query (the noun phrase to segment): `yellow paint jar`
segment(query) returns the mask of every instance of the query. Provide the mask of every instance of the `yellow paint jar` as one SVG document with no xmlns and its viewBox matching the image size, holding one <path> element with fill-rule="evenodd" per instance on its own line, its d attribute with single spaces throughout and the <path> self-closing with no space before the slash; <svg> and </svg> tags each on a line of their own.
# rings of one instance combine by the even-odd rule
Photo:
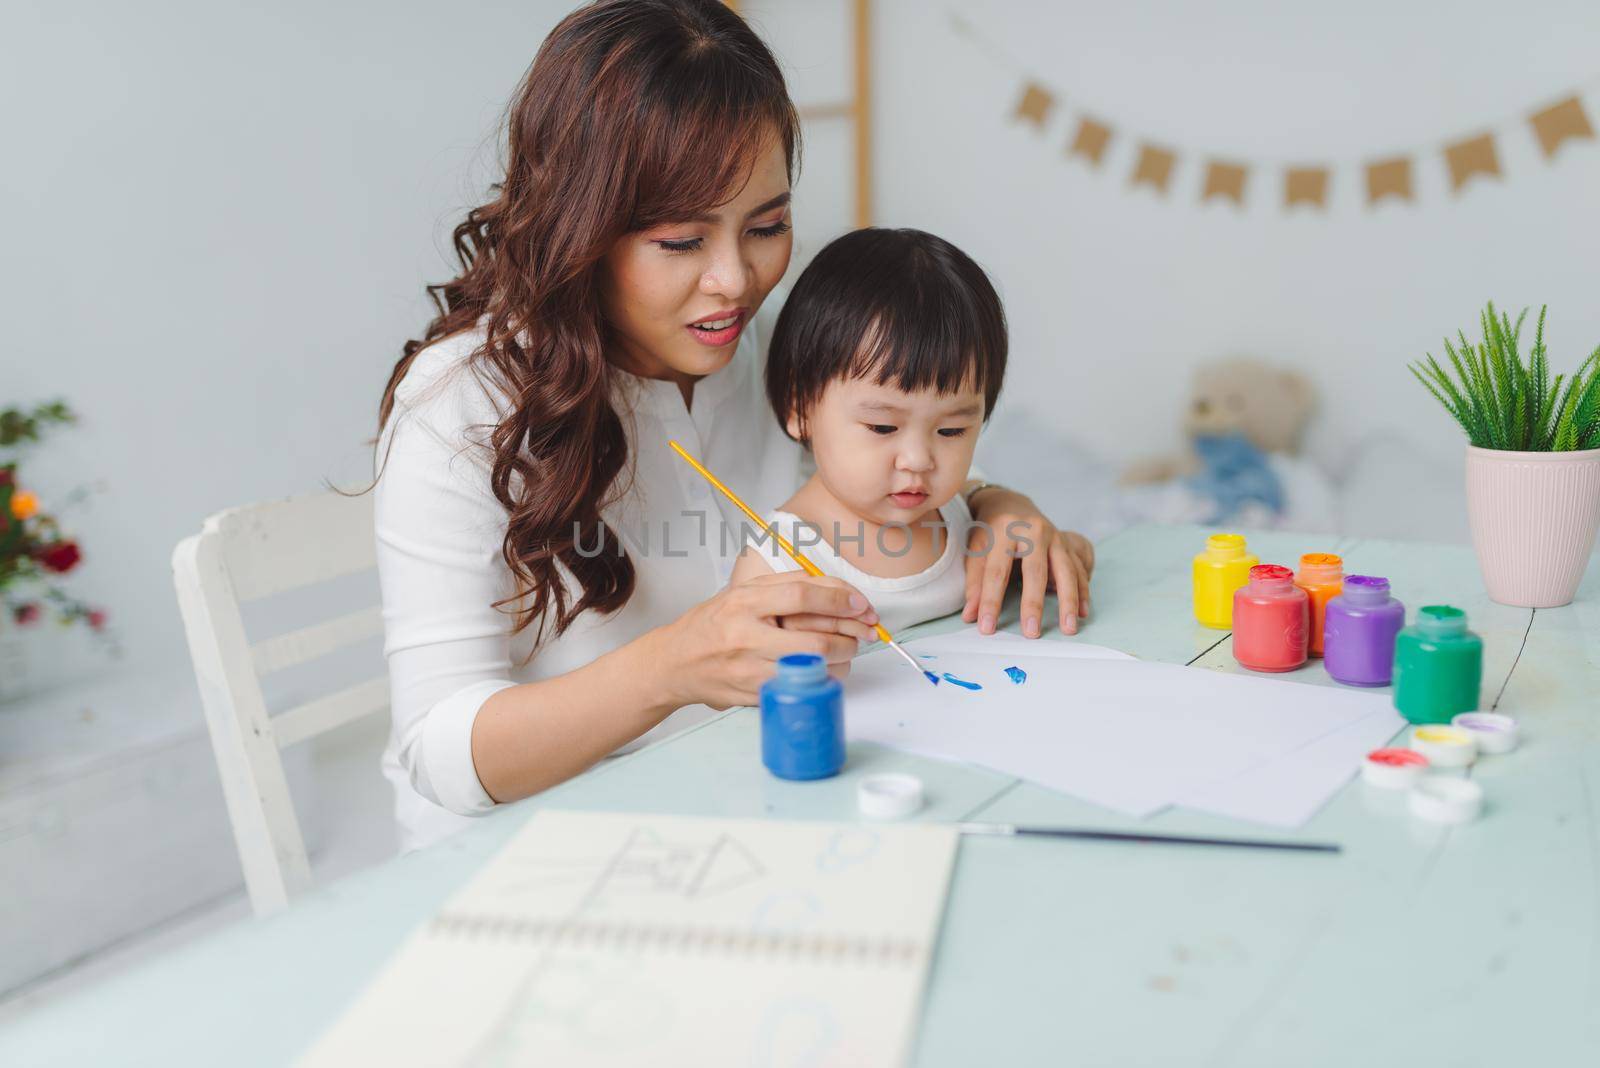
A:
<svg viewBox="0 0 1600 1068">
<path fill-rule="evenodd" d="M 1201 624 L 1210 628 L 1227 630 L 1231 628 L 1234 592 L 1248 584 L 1250 568 L 1260 563 L 1258 558 L 1247 551 L 1245 537 L 1237 534 L 1215 534 L 1208 537 L 1205 550 L 1193 558 L 1193 598 L 1195 619 Z"/>
</svg>

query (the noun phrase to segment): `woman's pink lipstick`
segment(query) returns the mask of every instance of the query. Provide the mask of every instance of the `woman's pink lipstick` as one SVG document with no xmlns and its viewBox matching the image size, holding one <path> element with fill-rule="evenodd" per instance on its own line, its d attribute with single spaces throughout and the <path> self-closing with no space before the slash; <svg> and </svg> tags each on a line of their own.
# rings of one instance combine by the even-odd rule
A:
<svg viewBox="0 0 1600 1068">
<path fill-rule="evenodd" d="M 686 326 L 686 330 L 695 340 L 704 345 L 715 348 L 727 345 L 737 340 L 747 318 L 747 310 L 742 308 L 727 311 L 717 312 L 694 321 Z M 702 329 L 703 325 L 709 323 L 724 323 L 730 319 L 734 321 L 715 330 Z"/>
</svg>

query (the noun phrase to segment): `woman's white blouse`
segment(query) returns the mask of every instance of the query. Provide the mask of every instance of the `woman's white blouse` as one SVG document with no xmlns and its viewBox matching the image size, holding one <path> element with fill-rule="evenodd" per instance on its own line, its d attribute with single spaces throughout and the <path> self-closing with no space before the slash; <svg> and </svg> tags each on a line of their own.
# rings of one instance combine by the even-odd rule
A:
<svg viewBox="0 0 1600 1068">
<path fill-rule="evenodd" d="M 761 380 L 771 319 L 763 313 L 747 329 L 729 366 L 697 383 L 690 410 L 675 384 L 621 374 L 617 398 L 633 467 L 618 479 L 628 490 L 601 515 L 624 542 L 637 570 L 633 596 L 610 617 L 587 613 L 530 657 L 536 625 L 511 636 L 512 616 L 492 606 L 515 591 L 501 552 L 508 514 L 490 490 L 486 439 L 506 408 L 503 400 L 466 361 L 484 338 L 477 331 L 438 342 L 419 354 L 397 391 L 395 406 L 377 445 L 382 471 L 375 492 L 377 552 L 392 703 L 392 733 L 382 766 L 395 787 L 402 848 L 413 849 L 444 836 L 495 805 L 475 775 L 470 736 L 479 707 L 500 688 L 566 673 L 680 615 L 724 586 L 743 543 L 744 517 L 666 446 L 675 438 L 762 514 L 768 514 L 795 492 L 810 472 L 809 456 L 783 433 L 768 407 Z M 710 711 L 703 705 L 682 708 L 633 745 L 704 719 Z"/>
</svg>

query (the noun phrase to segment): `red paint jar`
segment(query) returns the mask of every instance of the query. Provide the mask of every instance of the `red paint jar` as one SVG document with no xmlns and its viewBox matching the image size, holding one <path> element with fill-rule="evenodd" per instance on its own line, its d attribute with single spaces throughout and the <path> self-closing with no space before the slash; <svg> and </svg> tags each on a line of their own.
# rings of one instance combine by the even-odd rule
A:
<svg viewBox="0 0 1600 1068">
<path fill-rule="evenodd" d="M 1309 599 L 1306 591 L 1295 584 L 1293 572 L 1287 567 L 1267 564 L 1251 567 L 1248 584 L 1235 593 L 1233 611 L 1233 650 L 1237 661 L 1248 669 L 1264 672 L 1281 672 L 1295 669 L 1307 662 L 1310 616 Z"/>
</svg>

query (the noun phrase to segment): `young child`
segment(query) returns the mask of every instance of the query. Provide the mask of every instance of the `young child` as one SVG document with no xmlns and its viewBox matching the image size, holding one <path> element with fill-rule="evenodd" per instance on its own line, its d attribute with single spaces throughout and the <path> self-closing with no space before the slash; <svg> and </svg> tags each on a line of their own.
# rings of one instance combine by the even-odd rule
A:
<svg viewBox="0 0 1600 1068">
<path fill-rule="evenodd" d="M 817 472 L 768 521 L 825 573 L 848 581 L 866 595 L 889 631 L 958 611 L 965 601 L 965 553 L 972 517 L 962 496 L 980 428 L 993 408 L 1002 384 L 1007 354 L 1007 332 L 1001 301 L 981 268 L 953 245 L 924 231 L 870 228 L 846 234 L 823 249 L 800 276 L 780 313 L 769 348 L 765 382 L 770 403 L 789 435 L 811 449 Z M 746 546 L 731 575 L 734 585 L 767 571 L 797 570 L 797 566 L 765 532 L 747 531 Z"/>
</svg>

